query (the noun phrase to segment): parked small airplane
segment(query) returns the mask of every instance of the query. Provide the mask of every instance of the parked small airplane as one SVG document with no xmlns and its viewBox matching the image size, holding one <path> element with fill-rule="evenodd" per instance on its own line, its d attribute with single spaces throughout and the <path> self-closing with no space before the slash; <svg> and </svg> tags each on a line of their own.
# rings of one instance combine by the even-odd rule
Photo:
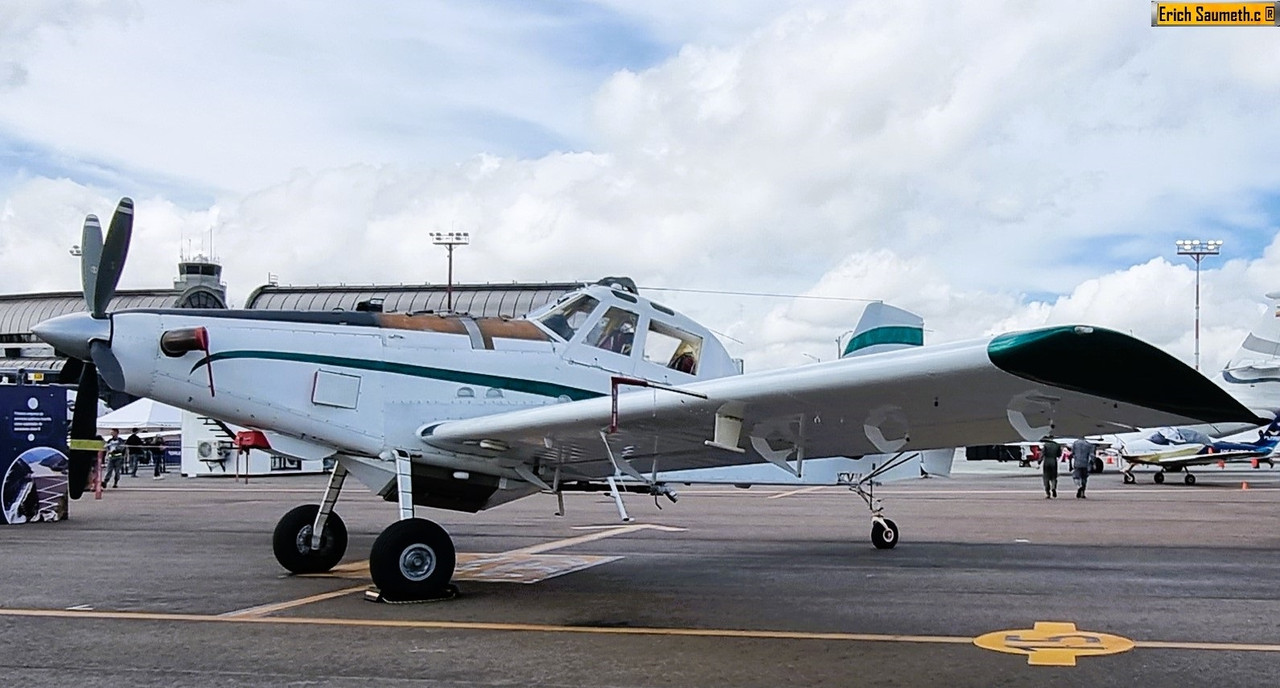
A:
<svg viewBox="0 0 1280 688">
<path fill-rule="evenodd" d="M 400 520 L 383 530 L 369 553 L 372 580 L 389 599 L 424 599 L 444 594 L 454 571 L 455 549 L 449 534 L 435 522 L 415 517 L 415 505 L 474 512 L 541 491 L 559 493 L 574 481 L 598 482 L 626 475 L 664 493 L 651 476 L 665 470 L 906 451 L 1037 439 L 1049 433 L 1082 436 L 1125 428 L 1222 421 L 1256 422 L 1254 414 L 1194 370 L 1158 349 L 1118 332 L 1087 326 L 1062 326 L 743 375 L 709 329 L 639 294 L 629 279 L 610 279 L 584 287 L 520 319 L 476 318 L 450 313 L 294 312 L 149 309 L 107 312 L 127 252 L 133 217 L 132 201 L 123 199 L 103 243 L 96 217 L 86 219 L 82 271 L 88 313 L 64 315 L 37 325 L 34 332 L 61 352 L 86 361 L 80 394 L 95 395 L 98 373 L 110 387 L 260 431 L 274 452 L 304 459 L 337 459 L 322 500 L 287 512 L 275 527 L 274 552 L 284 568 L 297 573 L 327 571 L 344 557 L 346 529 L 333 509 L 348 473 L 399 507 Z M 72 425 L 72 496 L 80 496 L 94 454 L 92 404 L 78 404 Z M 873 510 L 873 534 L 887 532 L 893 524 Z"/>
<path fill-rule="evenodd" d="M 1260 461 L 1273 465 L 1272 456 L 1280 443 L 1280 419 L 1257 432 L 1257 438 L 1253 440 L 1237 435 L 1234 439 L 1216 439 L 1194 428 L 1182 427 L 1164 427 L 1138 437 L 1120 441 L 1116 447 L 1120 459 L 1127 464 L 1123 471 L 1123 482 L 1129 485 L 1137 481 L 1131 470 L 1138 465 L 1154 466 L 1160 469 L 1152 478 L 1158 484 L 1164 482 L 1166 472 L 1184 472 L 1184 484 L 1195 485 L 1196 477 L 1190 471 L 1190 467 L 1224 463 L 1250 462 L 1256 467 Z"/>
</svg>

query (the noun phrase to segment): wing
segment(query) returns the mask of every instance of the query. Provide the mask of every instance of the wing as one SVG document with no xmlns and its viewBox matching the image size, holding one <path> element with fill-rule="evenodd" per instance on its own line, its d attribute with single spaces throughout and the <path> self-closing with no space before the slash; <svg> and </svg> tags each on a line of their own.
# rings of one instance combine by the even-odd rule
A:
<svg viewBox="0 0 1280 688">
<path fill-rule="evenodd" d="M 1255 415 L 1205 378 L 1162 351 L 1122 334 L 1097 328 L 1057 327 L 968 342 L 903 350 L 801 367 L 701 382 L 677 390 L 649 389 L 618 394 L 616 404 L 616 430 L 609 432 L 615 409 L 608 397 L 424 426 L 418 433 L 432 447 L 490 457 L 500 465 L 560 468 L 562 479 L 592 479 L 621 473 L 638 477 L 651 472 L 768 461 L 780 465 L 794 458 L 846 456 L 1039 439 L 1044 435 L 1081 436 L 1168 424 L 1228 421 L 1257 422 Z"/>
</svg>

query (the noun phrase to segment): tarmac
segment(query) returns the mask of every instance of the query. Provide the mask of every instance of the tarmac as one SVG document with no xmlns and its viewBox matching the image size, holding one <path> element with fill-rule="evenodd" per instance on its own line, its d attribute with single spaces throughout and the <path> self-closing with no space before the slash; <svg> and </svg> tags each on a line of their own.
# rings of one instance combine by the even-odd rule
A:
<svg viewBox="0 0 1280 688">
<path fill-rule="evenodd" d="M 1122 485 L 1118 472 L 1093 477 L 1086 500 L 1078 500 L 1064 475 L 1060 500 L 1044 500 L 1036 471 L 1007 465 L 940 479 L 896 483 L 876 490 L 902 534 L 896 550 L 874 550 L 866 507 L 858 497 L 840 488 L 684 488 L 679 503 L 658 510 L 647 496 L 626 497 L 634 523 L 621 524 L 611 500 L 599 494 L 568 494 L 566 517 L 555 517 L 555 499 L 543 494 L 476 515 L 419 510 L 451 531 L 460 553 L 459 598 L 430 604 L 392 605 L 366 601 L 368 548 L 396 510 L 351 482 L 337 507 L 351 534 L 347 557 L 335 572 L 321 576 L 288 576 L 273 559 L 270 541 L 276 519 L 294 505 L 319 499 L 322 476 L 253 479 L 247 486 L 229 479 L 123 478 L 119 487 L 72 503 L 69 521 L 0 528 L 0 682 L 6 685 L 395 686 L 1022 686 L 1261 686 L 1280 682 L 1280 469 L 1201 470 L 1194 488 L 1175 481 L 1157 487 L 1140 471 L 1138 485 Z"/>
</svg>

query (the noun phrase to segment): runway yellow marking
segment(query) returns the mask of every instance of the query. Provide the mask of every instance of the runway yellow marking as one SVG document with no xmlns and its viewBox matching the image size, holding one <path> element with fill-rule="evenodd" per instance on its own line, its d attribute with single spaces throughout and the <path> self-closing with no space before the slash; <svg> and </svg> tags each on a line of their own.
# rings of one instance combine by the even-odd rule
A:
<svg viewBox="0 0 1280 688">
<path fill-rule="evenodd" d="M 356 592 L 364 592 L 369 585 L 361 585 L 283 602 L 259 605 L 218 615 L 227 618 L 248 618 L 259 617 L 285 610 L 347 595 Z"/>
<path fill-rule="evenodd" d="M 797 495 L 805 494 L 815 492 L 827 486 L 819 486 L 813 486 L 796 489 L 769 495 L 766 499 L 775 499 Z"/>
<path fill-rule="evenodd" d="M 0 616 L 177 622 L 209 622 L 380 628 L 396 628 L 586 634 L 597 635 L 655 636 L 802 640 L 923 643 L 930 644 L 971 644 L 972 638 L 953 636 L 904 635 L 766 630 L 645 627 L 608 627 L 485 622 L 303 617 L 239 616 L 143 612 L 123 612 L 26 609 L 0 609 Z"/>
<path fill-rule="evenodd" d="M 483 622 L 309 617 L 237 616 L 146 612 L 0 608 L 0 617 L 53 618 L 107 620 L 206 623 L 232 623 L 379 628 L 400 628 L 438 630 L 557 633 L 598 635 L 686 637 L 863 642 L 883 642 L 961 645 L 976 644 L 980 638 L 957 636 L 828 632 L 699 628 L 569 626 L 565 625 Z M 1280 644 L 1252 644 L 1197 642 L 1137 641 L 1111 636 L 1120 641 L 1130 642 L 1136 649 L 1173 649 L 1211 651 L 1280 653 Z M 1079 635 L 1101 636 L 1108 635 L 1076 631 Z M 1003 652 L 1030 653 L 1008 649 L 999 649 Z M 1000 631 L 1001 636 L 1017 631 Z M 1074 630 L 1074 624 L 1061 624 Z M 1084 656 L 1086 652 L 1076 652 L 1075 656 Z"/>
<path fill-rule="evenodd" d="M 1076 666 L 1077 657 L 1109 655 L 1130 651 L 1136 646 L 1132 640 L 1114 635 L 1089 631 L 1081 631 L 1071 622 L 1036 622 L 1033 629 L 1026 629 L 991 632 L 973 639 L 974 644 L 985 649 L 1006 653 L 1027 655 L 1029 666 Z"/>
</svg>

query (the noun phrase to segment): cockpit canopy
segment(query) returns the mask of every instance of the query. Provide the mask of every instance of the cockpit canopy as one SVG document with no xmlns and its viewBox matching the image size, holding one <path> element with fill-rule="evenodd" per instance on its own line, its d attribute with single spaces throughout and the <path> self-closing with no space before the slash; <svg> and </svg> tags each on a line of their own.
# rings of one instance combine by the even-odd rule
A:
<svg viewBox="0 0 1280 688">
<path fill-rule="evenodd" d="M 1211 445 L 1215 441 L 1205 433 L 1189 428 L 1164 427 L 1157 430 L 1148 437 L 1149 441 L 1155 444 L 1162 445 L 1196 444 Z"/>
<path fill-rule="evenodd" d="M 564 342 L 609 352 L 634 359 L 637 364 L 658 366 L 699 378 L 720 377 L 738 372 L 737 367 L 719 342 L 703 327 L 670 309 L 638 296 L 633 290 L 611 283 L 607 285 L 595 285 L 567 295 L 558 302 L 526 316 Z"/>
</svg>

